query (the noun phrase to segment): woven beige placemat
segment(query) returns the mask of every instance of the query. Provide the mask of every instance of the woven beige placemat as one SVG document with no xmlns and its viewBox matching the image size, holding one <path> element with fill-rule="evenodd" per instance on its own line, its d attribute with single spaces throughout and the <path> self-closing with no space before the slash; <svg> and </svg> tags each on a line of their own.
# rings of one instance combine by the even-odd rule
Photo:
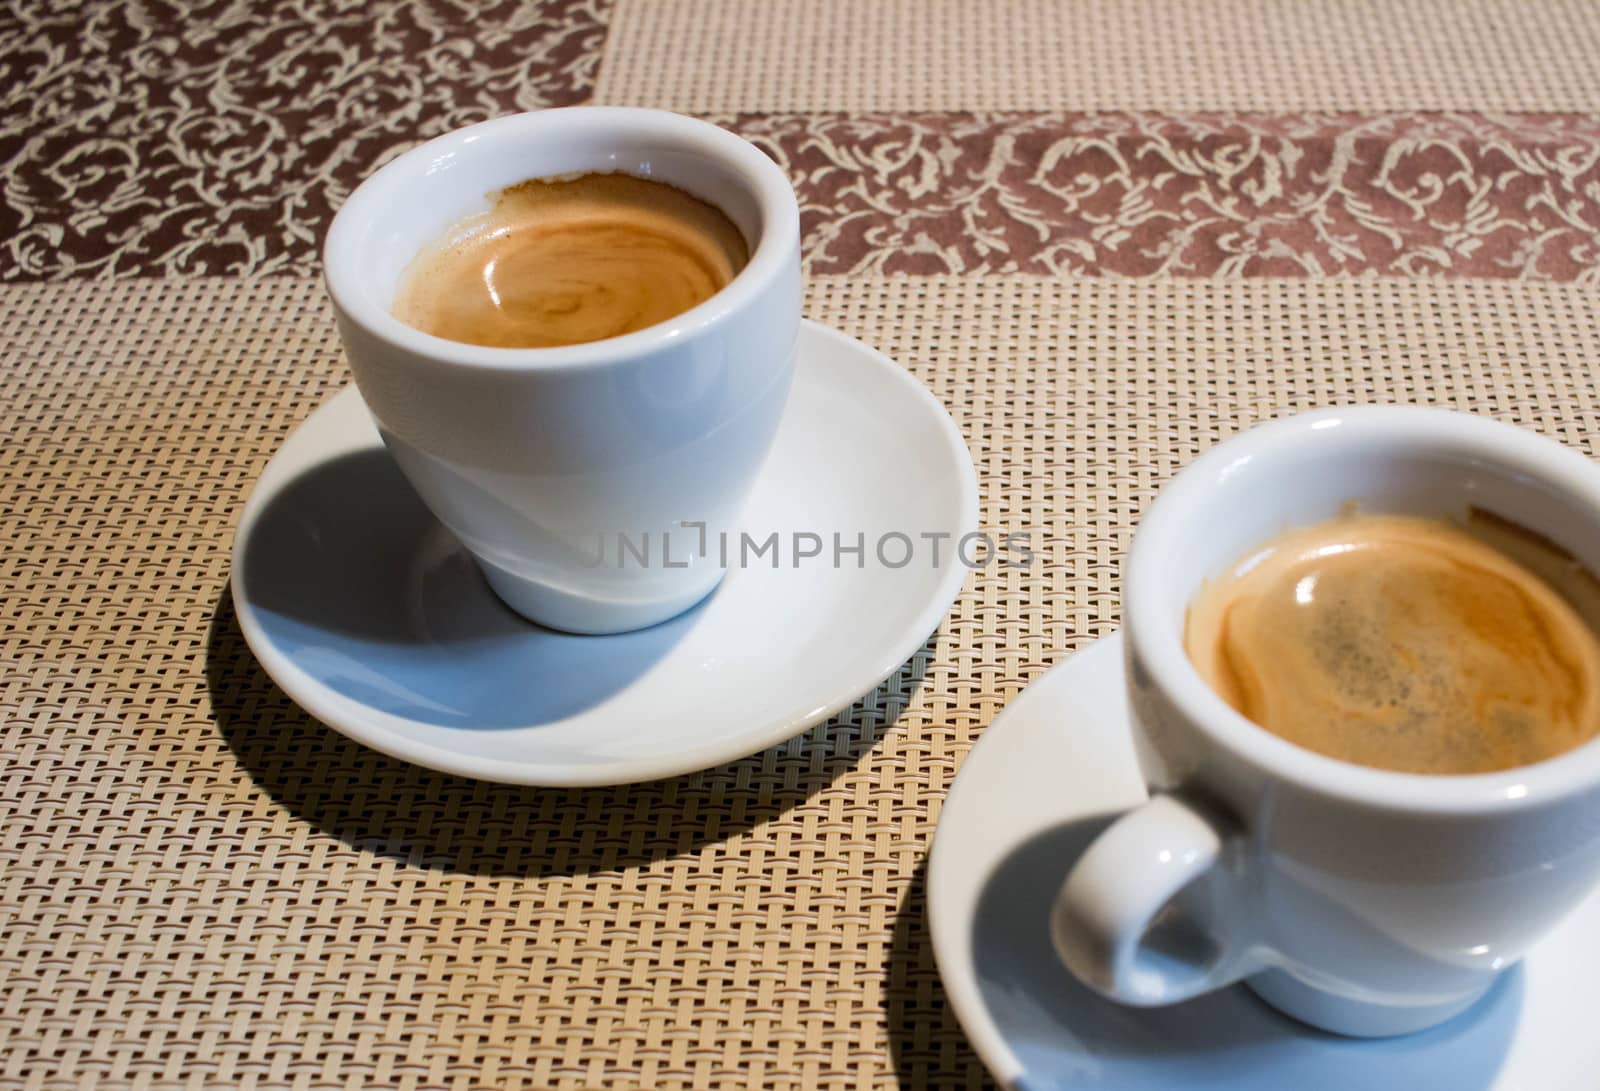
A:
<svg viewBox="0 0 1600 1091">
<path fill-rule="evenodd" d="M 1402 4 L 1375 0 L 897 0 L 617 0 L 595 93 L 598 102 L 655 106 L 689 112 L 1099 109 L 1260 111 L 1367 110 L 1585 111 L 1600 105 L 1600 8 L 1581 0 L 1411 0 Z"/>
<path fill-rule="evenodd" d="M 1288 409 L 1352 400 L 1415 400 L 1492 413 L 1589 449 L 1600 405 L 1589 368 L 1598 330 L 1590 291 L 1573 286 L 1463 281 L 1146 281 L 839 277 L 812 280 L 807 312 L 868 340 L 910 367 L 951 408 L 980 468 L 984 526 L 1032 531 L 1038 564 L 974 574 L 933 644 L 850 712 L 776 749 L 696 775 L 642 786 L 585 791 L 518 789 L 435 775 L 371 753 L 306 718 L 263 676 L 243 644 L 225 590 L 232 525 L 253 479 L 289 430 L 346 380 L 319 284 L 300 280 L 45 284 L 1 289 L 0 455 L 7 495 L 0 523 L 0 704 L 5 722 L 0 821 L 0 1083 L 26 1087 L 825 1087 L 977 1087 L 984 1078 L 945 1005 L 929 951 L 921 874 L 942 797 L 969 745 L 1020 686 L 1118 622 L 1117 559 L 1154 488 L 1219 434 Z"/>
</svg>

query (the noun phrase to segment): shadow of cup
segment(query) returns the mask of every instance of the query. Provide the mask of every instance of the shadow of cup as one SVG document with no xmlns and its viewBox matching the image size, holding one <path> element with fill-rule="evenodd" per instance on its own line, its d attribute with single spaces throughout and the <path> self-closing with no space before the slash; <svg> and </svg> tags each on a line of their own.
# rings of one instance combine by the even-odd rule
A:
<svg viewBox="0 0 1600 1091">
<path fill-rule="evenodd" d="M 592 788 L 539 788 L 473 780 L 420 767 L 369 749 L 314 720 L 265 675 L 245 641 L 226 590 L 214 608 L 206 649 L 206 671 L 211 713 L 235 757 L 258 788 L 299 821 L 347 845 L 413 867 L 469 874 L 541 878 L 647 866 L 661 859 L 698 851 L 783 816 L 852 771 L 888 731 L 914 697 L 938 643 L 935 635 L 876 689 L 839 714 L 782 744 L 742 759 L 687 775 L 649 782 Z"/>
<path fill-rule="evenodd" d="M 493 594 L 470 555 L 427 509 L 385 450 L 374 447 L 324 462 L 289 483 L 260 515 L 247 546 L 244 567 L 246 591 L 270 640 L 293 656 L 297 664 L 327 688 L 376 709 L 429 724 L 477 730 L 534 726 L 567 718 L 604 701 L 652 668 L 693 625 L 701 607 L 649 629 L 602 638 L 578 636 L 542 628 L 516 615 Z"/>
</svg>

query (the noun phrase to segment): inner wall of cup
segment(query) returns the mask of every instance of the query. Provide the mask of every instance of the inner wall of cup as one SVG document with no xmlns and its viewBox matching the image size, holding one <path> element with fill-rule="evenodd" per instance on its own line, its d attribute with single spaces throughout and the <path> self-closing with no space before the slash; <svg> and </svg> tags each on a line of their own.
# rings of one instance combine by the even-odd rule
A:
<svg viewBox="0 0 1600 1091">
<path fill-rule="evenodd" d="M 624 172 L 669 183 L 721 209 L 743 234 L 753 259 L 763 234 L 762 206 L 755 184 L 734 164 L 714 157 L 707 149 L 656 136 L 597 128 L 591 132 L 554 136 L 530 130 L 524 134 L 503 134 L 492 140 L 459 143 L 449 151 L 394 164 L 397 169 L 368 182 L 373 191 L 363 194 L 356 260 L 360 290 L 385 311 L 391 309 L 401 275 L 420 250 L 462 219 L 489 209 L 500 190 L 530 179 L 582 173 Z"/>
<path fill-rule="evenodd" d="M 1232 470 L 1181 516 L 1182 538 L 1164 557 L 1167 583 L 1162 599 L 1172 633 L 1181 643 L 1186 609 L 1205 580 L 1216 578 L 1281 532 L 1335 518 L 1352 501 L 1360 512 L 1460 518 L 1475 506 L 1540 534 L 1570 552 L 1593 573 L 1600 577 L 1600 507 L 1555 475 L 1545 476 L 1516 461 L 1498 461 L 1492 454 L 1470 446 L 1414 448 L 1402 441 L 1376 441 L 1368 432 L 1348 442 L 1307 443 L 1299 450 L 1270 452 Z"/>
</svg>

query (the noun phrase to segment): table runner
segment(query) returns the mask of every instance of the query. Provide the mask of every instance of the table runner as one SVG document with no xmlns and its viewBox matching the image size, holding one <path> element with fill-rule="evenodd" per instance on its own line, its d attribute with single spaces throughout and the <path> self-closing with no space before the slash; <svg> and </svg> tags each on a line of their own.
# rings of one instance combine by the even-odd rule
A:
<svg viewBox="0 0 1600 1091">
<path fill-rule="evenodd" d="M 482 5 L 404 2 L 357 9 L 309 0 L 254 7 L 82 4 L 8 10 L 0 27 L 0 68 L 10 79 L 4 128 L 0 565 L 0 1085 L 27 1087 L 976 1087 L 988 1082 L 947 1007 L 930 952 L 922 874 L 942 795 L 982 729 L 1028 681 L 1119 622 L 1118 560 L 1140 513 L 1162 481 L 1221 435 L 1296 408 L 1370 400 L 1450 405 L 1516 422 L 1593 453 L 1600 213 L 1600 86 L 1591 64 L 1600 18 L 1581 5 L 1292 3 L 1142 4 L 675 0 Z M 841 716 L 767 752 L 680 779 L 588 791 L 513 788 L 436 775 L 369 752 L 307 718 L 264 676 L 243 644 L 226 591 L 232 528 L 252 481 L 286 434 L 348 379 L 315 270 L 318 233 L 354 180 L 419 137 L 508 110 L 591 100 L 659 105 L 706 115 L 753 138 L 791 172 L 804 205 L 808 315 L 871 342 L 918 375 L 953 413 L 979 469 L 984 527 L 1030 533 L 1036 564 L 974 571 L 937 635 L 892 678 Z"/>
</svg>

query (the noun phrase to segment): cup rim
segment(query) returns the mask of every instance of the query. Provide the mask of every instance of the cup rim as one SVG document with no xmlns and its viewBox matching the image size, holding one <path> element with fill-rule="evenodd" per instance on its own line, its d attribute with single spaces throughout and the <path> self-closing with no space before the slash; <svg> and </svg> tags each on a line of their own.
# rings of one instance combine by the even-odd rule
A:
<svg viewBox="0 0 1600 1091">
<path fill-rule="evenodd" d="M 1209 687 L 1188 657 L 1168 611 L 1187 608 L 1139 590 L 1161 586 L 1153 580 L 1174 548 L 1181 548 L 1189 516 L 1206 500 L 1215 482 L 1259 457 L 1268 457 L 1319 432 L 1404 429 L 1423 443 L 1430 437 L 1471 446 L 1496 465 L 1532 475 L 1584 500 L 1600 513 L 1600 468 L 1579 452 L 1543 435 L 1486 417 L 1439 408 L 1385 405 L 1358 405 L 1316 410 L 1273 420 L 1226 439 L 1195 459 L 1160 490 L 1136 529 L 1123 578 L 1129 655 L 1136 654 L 1154 682 L 1211 743 L 1307 793 L 1398 812 L 1435 815 L 1477 814 L 1547 805 L 1600 786 L 1600 735 L 1553 758 L 1509 769 L 1477 774 L 1421 774 L 1378 769 L 1319 754 L 1284 740 L 1246 718 Z"/>
<path fill-rule="evenodd" d="M 711 123 L 662 110 L 631 107 L 572 106 L 506 115 L 451 131 L 404 152 L 365 178 L 338 209 L 327 231 L 322 248 L 324 280 L 338 312 L 391 347 L 453 367 L 499 371 L 564 370 L 607 365 L 621 359 L 634 359 L 708 334 L 751 305 L 794 258 L 799 236 L 798 203 L 783 168 L 750 142 Z M 484 142 L 519 142 L 538 137 L 598 130 L 612 131 L 621 139 L 663 139 L 691 148 L 732 168 L 754 196 L 760 212 L 761 232 L 745 266 L 714 295 L 670 320 L 619 336 L 569 346 L 520 348 L 482 346 L 441 338 L 407 325 L 374 300 L 361 283 L 354 252 L 383 211 L 385 199 L 402 187 L 414 187 L 447 166 L 464 147 Z"/>
</svg>

